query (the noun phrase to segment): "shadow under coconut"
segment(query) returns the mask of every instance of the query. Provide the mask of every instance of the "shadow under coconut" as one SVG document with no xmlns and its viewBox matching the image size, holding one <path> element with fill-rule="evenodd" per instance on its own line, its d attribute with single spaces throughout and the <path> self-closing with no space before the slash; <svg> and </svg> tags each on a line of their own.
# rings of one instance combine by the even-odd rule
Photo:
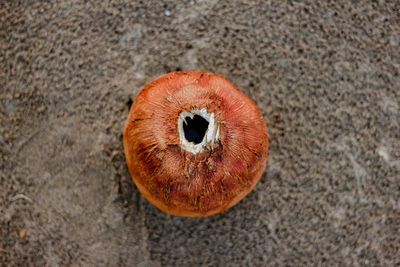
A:
<svg viewBox="0 0 400 267">
<path fill-rule="evenodd" d="M 213 216 L 202 218 L 192 218 L 172 216 L 159 211 L 142 197 L 144 204 L 146 219 L 145 223 L 149 234 L 149 248 L 152 260 L 157 261 L 163 265 L 184 265 L 189 266 L 213 264 L 240 264 L 247 263 L 255 264 L 264 262 L 274 253 L 271 246 L 265 247 L 259 244 L 277 243 L 269 229 L 268 218 L 274 209 L 273 205 L 266 210 L 260 203 L 260 191 L 269 191 L 269 184 L 260 182 L 252 192 L 235 206 L 222 213 Z M 266 173 L 260 179 L 266 181 Z"/>
</svg>

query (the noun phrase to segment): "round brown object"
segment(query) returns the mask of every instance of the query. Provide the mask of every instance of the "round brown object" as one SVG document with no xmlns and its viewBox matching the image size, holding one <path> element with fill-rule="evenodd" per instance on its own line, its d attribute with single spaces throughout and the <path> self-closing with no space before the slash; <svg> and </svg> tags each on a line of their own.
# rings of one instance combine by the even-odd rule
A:
<svg viewBox="0 0 400 267">
<path fill-rule="evenodd" d="M 233 206 L 248 194 L 257 183 L 266 166 L 268 151 L 268 139 L 267 130 L 262 115 L 254 102 L 221 75 L 192 71 L 180 71 L 166 74 L 147 84 L 136 97 L 132 105 L 124 130 L 124 148 L 129 171 L 140 192 L 154 205 L 168 214 L 193 217 L 208 216 L 221 212 Z"/>
</svg>

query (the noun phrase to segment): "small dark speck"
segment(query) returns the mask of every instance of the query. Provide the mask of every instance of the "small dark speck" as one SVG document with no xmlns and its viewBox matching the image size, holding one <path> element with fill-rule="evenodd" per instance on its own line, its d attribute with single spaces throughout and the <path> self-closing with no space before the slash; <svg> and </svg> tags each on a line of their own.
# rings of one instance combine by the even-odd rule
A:
<svg viewBox="0 0 400 267">
<path fill-rule="evenodd" d="M 181 71 L 183 70 L 179 67 L 178 67 L 174 70 L 177 71 Z"/>
<path fill-rule="evenodd" d="M 127 107 L 130 109 L 131 105 L 132 105 L 133 101 L 130 97 L 126 102 Z"/>
<path fill-rule="evenodd" d="M 339 134 L 334 134 L 333 137 L 335 139 L 337 139 L 339 136 Z"/>
</svg>

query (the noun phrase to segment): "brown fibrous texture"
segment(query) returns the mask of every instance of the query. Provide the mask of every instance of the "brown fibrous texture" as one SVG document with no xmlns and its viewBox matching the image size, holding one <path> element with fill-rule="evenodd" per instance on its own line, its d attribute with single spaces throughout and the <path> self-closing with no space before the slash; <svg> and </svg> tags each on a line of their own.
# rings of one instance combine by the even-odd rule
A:
<svg viewBox="0 0 400 267">
<path fill-rule="evenodd" d="M 205 72 L 189 71 L 180 71 L 166 74 L 145 85 L 134 100 L 124 130 L 124 148 L 129 171 L 140 192 L 153 204 L 161 210 L 169 214 L 192 217 L 209 216 L 223 211 L 233 206 L 248 194 L 259 180 L 266 166 L 268 153 L 268 138 L 266 125 L 260 112 L 255 103 L 222 76 Z M 219 140 L 210 145 L 210 148 L 196 154 L 181 149 L 177 123 L 180 113 L 184 111 L 199 110 L 204 108 L 210 113 L 214 113 L 216 123 L 220 130 Z"/>
</svg>

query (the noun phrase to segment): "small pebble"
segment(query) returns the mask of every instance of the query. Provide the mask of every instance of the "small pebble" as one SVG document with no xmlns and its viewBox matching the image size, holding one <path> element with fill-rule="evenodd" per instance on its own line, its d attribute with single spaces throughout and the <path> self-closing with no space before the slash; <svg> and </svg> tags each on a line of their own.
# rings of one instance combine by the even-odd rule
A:
<svg viewBox="0 0 400 267">
<path fill-rule="evenodd" d="M 26 235 L 26 230 L 20 230 L 19 232 L 19 236 L 20 238 L 24 238 Z"/>
<path fill-rule="evenodd" d="M 45 106 L 41 106 L 36 110 L 40 113 L 41 113 L 45 111 Z"/>
</svg>

